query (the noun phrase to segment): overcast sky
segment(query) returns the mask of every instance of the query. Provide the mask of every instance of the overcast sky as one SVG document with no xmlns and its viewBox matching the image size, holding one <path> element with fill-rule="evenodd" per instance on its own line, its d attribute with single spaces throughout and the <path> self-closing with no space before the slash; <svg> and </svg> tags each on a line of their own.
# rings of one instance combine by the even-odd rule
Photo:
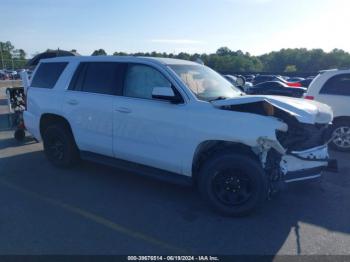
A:
<svg viewBox="0 0 350 262">
<path fill-rule="evenodd" d="M 131 52 L 144 51 L 173 52 L 177 53 L 182 51 L 191 53 L 214 52 L 221 46 L 226 46 L 233 50 L 241 49 L 255 55 L 285 48 L 321 48 L 328 51 L 334 48 L 340 48 L 350 52 L 350 35 L 349 30 L 350 0 L 123 0 L 1 0 L 0 41 L 10 41 L 18 48 L 24 49 L 29 55 L 46 50 L 47 48 L 76 49 L 83 55 L 90 55 L 95 49 L 104 48 L 108 54 L 118 51 Z"/>
</svg>

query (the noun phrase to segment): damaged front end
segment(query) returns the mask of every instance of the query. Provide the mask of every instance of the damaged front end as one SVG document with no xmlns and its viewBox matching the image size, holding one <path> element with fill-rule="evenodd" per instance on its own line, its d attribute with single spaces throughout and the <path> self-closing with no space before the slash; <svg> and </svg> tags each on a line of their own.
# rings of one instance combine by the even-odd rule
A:
<svg viewBox="0 0 350 262">
<path fill-rule="evenodd" d="M 301 124 L 293 128 L 299 129 L 297 136 L 295 130 L 292 128 L 285 132 L 278 130 L 276 132 L 277 141 L 268 141 L 263 138 L 258 139 L 259 149 L 258 154 L 268 177 L 270 195 L 279 191 L 284 184 L 294 182 L 319 178 L 323 171 L 337 171 L 337 165 L 336 161 L 329 158 L 327 145 L 330 138 L 329 126 L 317 126 Z"/>
<path fill-rule="evenodd" d="M 225 101 L 221 102 L 221 109 L 262 115 L 275 118 L 285 123 L 287 128 L 280 130 L 276 130 L 276 138 L 259 137 L 257 140 L 257 146 L 253 149 L 260 158 L 263 167 L 268 175 L 270 195 L 278 190 L 286 183 L 318 178 L 324 170 L 335 171 L 337 168 L 336 161 L 329 158 L 328 151 L 328 143 L 331 139 L 330 124 L 333 118 L 331 109 L 326 106 L 318 103 L 308 104 L 308 102 L 300 99 L 294 100 L 277 97 L 269 97 L 255 96 L 242 99 L 243 103 L 237 100 L 233 102 Z"/>
</svg>

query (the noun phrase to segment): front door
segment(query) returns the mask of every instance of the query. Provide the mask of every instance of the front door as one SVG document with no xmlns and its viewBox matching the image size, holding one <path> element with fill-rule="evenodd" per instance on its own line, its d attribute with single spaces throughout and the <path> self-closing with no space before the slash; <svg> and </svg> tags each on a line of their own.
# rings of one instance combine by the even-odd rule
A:
<svg viewBox="0 0 350 262">
<path fill-rule="evenodd" d="M 123 95 L 115 97 L 113 108 L 114 110 L 114 127 L 113 131 L 114 137 L 113 148 L 115 157 L 126 160 L 178 173 L 182 173 L 182 166 L 183 162 L 182 158 L 184 149 L 186 144 L 186 133 L 187 122 L 186 109 L 187 107 L 185 103 L 173 104 L 168 101 L 158 100 L 152 98 L 152 91 L 154 87 L 171 87 L 176 91 L 171 82 L 159 71 L 151 66 L 139 64 L 129 64 L 125 76 L 124 82 Z"/>
</svg>

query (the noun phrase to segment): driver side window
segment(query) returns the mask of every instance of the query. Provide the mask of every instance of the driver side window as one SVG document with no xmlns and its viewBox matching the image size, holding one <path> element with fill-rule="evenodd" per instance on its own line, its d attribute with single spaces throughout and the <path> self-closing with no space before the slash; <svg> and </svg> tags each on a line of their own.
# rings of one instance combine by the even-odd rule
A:
<svg viewBox="0 0 350 262">
<path fill-rule="evenodd" d="M 136 64 L 132 64 L 128 66 L 125 78 L 123 95 L 129 97 L 141 98 L 148 99 L 152 99 L 152 91 L 154 87 L 171 87 L 171 83 L 157 70 L 149 66 Z"/>
</svg>

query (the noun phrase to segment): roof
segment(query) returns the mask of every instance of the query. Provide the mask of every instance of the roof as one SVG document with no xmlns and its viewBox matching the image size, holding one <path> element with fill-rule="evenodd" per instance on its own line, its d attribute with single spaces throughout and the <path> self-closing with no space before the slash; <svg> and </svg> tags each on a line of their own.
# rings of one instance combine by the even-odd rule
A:
<svg viewBox="0 0 350 262">
<path fill-rule="evenodd" d="M 63 50 L 59 50 L 48 50 L 45 52 L 38 54 L 28 61 L 27 65 L 25 66 L 29 67 L 33 67 L 36 66 L 39 62 L 40 60 L 50 58 L 58 57 L 75 56 L 80 56 L 78 53 L 70 51 Z"/>
<path fill-rule="evenodd" d="M 174 65 L 178 64 L 185 65 L 197 65 L 199 64 L 191 61 L 178 59 L 169 58 L 151 57 L 147 57 L 125 56 L 66 56 L 64 57 L 58 57 L 46 59 L 43 59 L 40 61 L 45 62 L 68 62 L 72 61 L 91 62 L 100 62 L 104 61 L 117 62 L 144 62 L 146 61 L 160 64 L 165 65 Z"/>
</svg>

